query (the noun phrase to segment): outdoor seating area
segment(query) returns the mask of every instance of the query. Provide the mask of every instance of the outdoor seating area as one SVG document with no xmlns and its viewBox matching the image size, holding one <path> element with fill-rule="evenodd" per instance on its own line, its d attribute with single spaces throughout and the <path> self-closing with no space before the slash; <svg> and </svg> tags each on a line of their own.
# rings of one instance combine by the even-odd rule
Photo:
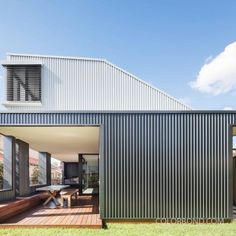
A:
<svg viewBox="0 0 236 236">
<path fill-rule="evenodd" d="M 31 227 L 43 227 L 102 228 L 102 221 L 99 210 L 99 127 L 26 127 L 25 131 L 16 129 L 20 132 L 10 135 L 5 135 L 1 130 L 0 138 L 0 228 Z M 81 152 L 82 147 L 85 153 Z"/>
<path fill-rule="evenodd" d="M 98 205 L 98 196 L 89 195 L 85 196 L 77 196 L 73 202 L 73 206 L 65 206 L 61 205 L 54 208 L 50 208 L 44 205 L 43 202 L 48 196 L 45 197 L 46 194 L 38 194 L 30 197 L 19 200 L 14 201 L 10 203 L 0 205 L 0 214 L 2 214 L 0 228 L 12 228 L 21 227 L 25 228 L 38 227 L 57 227 L 80 228 L 102 228 L 102 221 L 100 217 Z M 36 197 L 43 196 L 43 198 L 38 198 L 42 201 L 39 202 L 35 201 Z M 25 206 L 25 210 L 20 211 L 19 205 Z M 5 209 L 7 208 L 8 210 L 6 215 Z M 4 214 L 7 216 L 4 218 Z M 24 204 L 21 202 L 24 201 Z"/>
<path fill-rule="evenodd" d="M 46 193 L 41 193 L 39 194 L 35 194 L 31 196 L 25 197 L 20 197 L 13 201 L 8 201 L 4 203 L 0 204 L 0 223 L 1 223 L 11 218 L 11 217 L 26 211 L 42 203 L 48 196 Z"/>
</svg>

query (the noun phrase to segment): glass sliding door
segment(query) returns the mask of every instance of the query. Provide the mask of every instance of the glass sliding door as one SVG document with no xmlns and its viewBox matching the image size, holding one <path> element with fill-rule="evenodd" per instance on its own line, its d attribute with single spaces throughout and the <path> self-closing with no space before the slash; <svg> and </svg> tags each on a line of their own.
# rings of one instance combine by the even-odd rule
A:
<svg viewBox="0 0 236 236">
<path fill-rule="evenodd" d="M 98 194 L 99 192 L 99 157 L 98 153 L 97 155 L 85 154 L 87 155 L 82 155 L 82 187 L 82 193 L 85 194 Z"/>
</svg>

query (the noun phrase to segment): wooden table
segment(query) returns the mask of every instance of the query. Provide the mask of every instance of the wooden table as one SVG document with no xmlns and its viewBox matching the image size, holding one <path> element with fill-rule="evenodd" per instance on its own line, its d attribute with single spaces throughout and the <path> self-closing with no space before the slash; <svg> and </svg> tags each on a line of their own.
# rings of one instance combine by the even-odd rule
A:
<svg viewBox="0 0 236 236">
<path fill-rule="evenodd" d="M 52 207 L 53 208 L 57 208 L 55 207 L 60 205 L 60 204 L 56 197 L 57 197 L 57 196 L 63 188 L 64 189 L 70 187 L 70 185 L 50 185 L 48 186 L 36 188 L 36 191 L 44 191 L 48 193 L 49 195 L 49 196 L 45 202 L 43 204 L 45 207 L 46 205 L 51 203 Z"/>
</svg>

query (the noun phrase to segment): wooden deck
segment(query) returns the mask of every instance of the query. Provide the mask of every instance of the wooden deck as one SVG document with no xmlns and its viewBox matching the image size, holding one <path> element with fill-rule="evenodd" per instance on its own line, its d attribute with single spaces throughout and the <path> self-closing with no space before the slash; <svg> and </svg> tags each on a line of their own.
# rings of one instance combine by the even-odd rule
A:
<svg viewBox="0 0 236 236">
<path fill-rule="evenodd" d="M 73 207 L 69 208 L 64 208 L 60 207 L 55 209 L 46 208 L 41 205 L 33 209 L 31 209 L 25 212 L 15 216 L 11 218 L 0 224 L 0 228 L 15 228 L 22 227 L 27 228 L 32 227 L 36 228 L 41 227 L 39 228 L 46 227 L 56 227 L 79 228 L 102 228 L 102 221 L 100 217 L 98 206 L 98 196 L 79 196 L 77 203 Z"/>
</svg>

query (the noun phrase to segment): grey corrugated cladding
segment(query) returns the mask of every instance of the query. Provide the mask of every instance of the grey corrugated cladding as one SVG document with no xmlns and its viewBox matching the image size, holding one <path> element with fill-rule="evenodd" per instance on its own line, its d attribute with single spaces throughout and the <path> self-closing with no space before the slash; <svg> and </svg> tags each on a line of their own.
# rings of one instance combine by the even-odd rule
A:
<svg viewBox="0 0 236 236">
<path fill-rule="evenodd" d="M 12 106 L 8 104 L 8 109 L 21 110 L 89 110 L 174 110 L 190 110 L 191 108 L 174 98 L 158 89 L 151 86 L 136 77 L 105 60 L 101 59 L 93 59 L 49 56 L 25 55 L 9 54 L 6 61 L 38 62 L 42 62 L 42 106 Z"/>
<path fill-rule="evenodd" d="M 231 125 L 236 124 L 236 112 L 230 112 L 170 112 L 166 113 L 150 112 L 143 113 L 137 112 L 127 112 L 79 113 L 75 112 L 65 113 L 47 113 L 0 113 L 0 125 L 102 125 L 103 134 L 101 141 L 103 145 L 100 162 L 100 203 L 102 219 L 123 219 L 186 218 L 190 219 L 221 218 L 227 219 L 232 217 L 232 162 Z"/>
</svg>

